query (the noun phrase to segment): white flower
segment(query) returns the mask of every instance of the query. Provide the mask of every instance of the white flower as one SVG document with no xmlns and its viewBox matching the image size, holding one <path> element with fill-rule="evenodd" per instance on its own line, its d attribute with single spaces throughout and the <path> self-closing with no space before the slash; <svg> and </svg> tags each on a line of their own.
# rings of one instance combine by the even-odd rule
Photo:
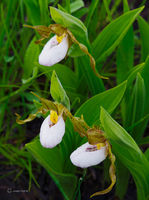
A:
<svg viewBox="0 0 149 200">
<path fill-rule="evenodd" d="M 50 115 L 47 116 L 43 122 L 41 126 L 40 133 L 40 141 L 43 147 L 49 148 L 53 148 L 54 147 L 62 141 L 62 138 L 65 132 L 65 123 L 62 116 L 59 116 L 56 123 L 54 125 L 51 119 Z"/>
<path fill-rule="evenodd" d="M 45 45 L 40 55 L 39 56 L 39 64 L 46 66 L 51 66 L 59 62 L 64 59 L 67 53 L 69 45 L 68 38 L 68 36 L 67 35 L 63 35 L 59 37 L 55 35 L 55 36 L 50 39 Z"/>
<path fill-rule="evenodd" d="M 75 150 L 70 156 L 71 162 L 75 165 L 82 168 L 86 168 L 91 166 L 96 165 L 100 163 L 104 160 L 106 159 L 107 154 L 106 150 L 106 146 L 100 147 L 100 149 L 95 145 L 90 145 L 88 142 L 84 144 Z"/>
</svg>

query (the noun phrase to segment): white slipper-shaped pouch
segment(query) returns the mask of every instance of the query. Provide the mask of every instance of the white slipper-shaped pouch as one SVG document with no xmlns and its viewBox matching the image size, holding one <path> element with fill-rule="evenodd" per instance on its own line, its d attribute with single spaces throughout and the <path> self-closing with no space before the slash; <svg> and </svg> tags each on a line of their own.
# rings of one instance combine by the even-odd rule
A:
<svg viewBox="0 0 149 200">
<path fill-rule="evenodd" d="M 70 156 L 71 162 L 76 166 L 81 168 L 85 168 L 96 165 L 100 163 L 104 160 L 106 159 L 107 154 L 106 150 L 106 146 L 104 146 L 99 149 L 98 150 L 96 145 L 90 145 L 88 142 L 84 144 L 79 147 L 73 152 L 72 153 Z"/>
<path fill-rule="evenodd" d="M 43 122 L 40 129 L 40 142 L 42 146 L 48 148 L 52 148 L 59 144 L 61 142 L 65 132 L 65 123 L 62 116 L 59 116 L 57 121 L 54 125 L 53 122 L 51 120 L 50 115 L 48 115 Z"/>
<path fill-rule="evenodd" d="M 39 56 L 39 64 L 42 65 L 47 66 L 51 66 L 59 62 L 65 58 L 68 50 L 69 46 L 68 36 L 66 35 L 61 37 L 63 38 L 59 40 L 58 38 L 61 38 L 59 37 L 55 35 L 55 36 L 50 39 L 45 45 L 42 51 Z"/>
</svg>

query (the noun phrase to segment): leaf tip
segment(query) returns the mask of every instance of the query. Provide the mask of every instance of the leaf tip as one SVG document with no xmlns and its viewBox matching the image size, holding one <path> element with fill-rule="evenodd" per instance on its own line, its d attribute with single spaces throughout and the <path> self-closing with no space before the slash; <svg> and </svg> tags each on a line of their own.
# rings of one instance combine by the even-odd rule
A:
<svg viewBox="0 0 149 200">
<path fill-rule="evenodd" d="M 146 6 L 142 6 L 138 8 L 140 14 L 142 11 L 145 7 Z"/>
</svg>

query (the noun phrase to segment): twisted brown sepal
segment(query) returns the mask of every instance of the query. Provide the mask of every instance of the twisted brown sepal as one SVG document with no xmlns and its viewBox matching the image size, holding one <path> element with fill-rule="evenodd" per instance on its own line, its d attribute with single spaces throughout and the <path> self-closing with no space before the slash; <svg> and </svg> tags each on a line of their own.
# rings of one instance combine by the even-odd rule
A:
<svg viewBox="0 0 149 200">
<path fill-rule="evenodd" d="M 23 25 L 24 27 L 31 28 L 37 31 L 41 37 L 39 40 L 35 41 L 36 44 L 38 44 L 43 40 L 47 38 L 49 38 L 51 33 L 54 33 L 59 36 L 63 35 L 64 32 L 66 32 L 66 28 L 63 27 L 59 24 L 52 24 L 48 26 L 49 27 L 42 25 L 33 26 L 29 25 Z"/>
<path fill-rule="evenodd" d="M 78 45 L 79 45 L 80 49 L 87 55 L 88 55 L 90 59 L 90 63 L 91 67 L 93 70 L 96 76 L 102 79 L 108 79 L 108 78 L 101 75 L 96 71 L 96 66 L 95 68 L 96 65 L 95 60 L 91 54 L 89 52 L 87 48 L 84 44 L 78 42 L 77 40 L 71 32 L 71 30 L 70 32 L 67 28 L 67 33 L 70 37 L 72 41 L 72 42 Z"/>
<path fill-rule="evenodd" d="M 88 128 L 90 128 L 84 120 L 82 115 L 81 118 L 75 117 L 69 112 L 67 108 L 64 107 L 63 112 L 64 119 L 66 119 L 68 116 L 71 121 L 73 125 L 75 131 L 78 132 L 81 137 L 87 136 L 87 135 L 86 133 Z"/>
<path fill-rule="evenodd" d="M 24 24 L 23 26 L 29 28 L 31 28 L 37 31 L 41 37 L 39 40 L 35 41 L 36 45 L 37 44 L 41 43 L 41 41 L 47 38 L 49 38 L 49 37 L 51 33 L 50 29 L 48 29 L 50 28 L 42 25 L 34 26 Z"/>
<path fill-rule="evenodd" d="M 32 92 L 31 93 L 35 96 L 41 101 L 42 105 L 37 111 L 36 113 L 32 114 L 29 115 L 27 119 L 23 120 L 20 119 L 21 117 L 19 114 L 15 113 L 16 117 L 17 115 L 16 122 L 19 124 L 24 124 L 33 120 L 36 118 L 37 114 L 41 113 L 42 114 L 46 114 L 48 111 L 53 110 L 57 112 L 58 113 L 59 113 L 57 105 L 53 103 L 53 102 L 46 99 L 42 98 L 36 94 Z"/>
<path fill-rule="evenodd" d="M 94 127 L 95 128 L 89 128 L 87 131 L 87 136 L 89 144 L 94 145 L 98 144 L 99 143 L 105 143 L 106 140 L 104 136 L 104 132 L 98 128 Z"/>
<path fill-rule="evenodd" d="M 51 110 L 53 110 L 57 112 L 59 116 L 59 112 L 58 107 L 56 104 L 49 100 L 43 98 L 37 95 L 36 93 L 32 92 L 31 93 L 35 96 L 41 101 L 42 105 L 47 112 Z"/>
<path fill-rule="evenodd" d="M 109 161 L 110 159 L 111 163 L 109 170 L 109 173 L 111 181 L 111 182 L 110 186 L 106 189 L 102 191 L 97 192 L 91 195 L 90 198 L 94 197 L 92 196 L 102 195 L 107 193 L 111 191 L 116 182 L 116 177 L 115 172 L 116 168 L 115 170 L 115 163 L 114 165 L 115 161 L 115 157 L 111 150 L 111 146 L 108 141 L 106 141 L 107 151 L 108 157 L 109 155 Z"/>
<path fill-rule="evenodd" d="M 24 124 L 33 120 L 36 118 L 37 114 L 42 113 L 43 115 L 44 111 L 44 108 L 42 107 L 40 107 L 36 113 L 32 114 L 29 115 L 28 118 L 27 118 L 24 120 L 19 119 L 22 117 L 18 114 L 16 112 L 15 115 L 17 116 L 16 121 L 18 124 Z"/>
</svg>

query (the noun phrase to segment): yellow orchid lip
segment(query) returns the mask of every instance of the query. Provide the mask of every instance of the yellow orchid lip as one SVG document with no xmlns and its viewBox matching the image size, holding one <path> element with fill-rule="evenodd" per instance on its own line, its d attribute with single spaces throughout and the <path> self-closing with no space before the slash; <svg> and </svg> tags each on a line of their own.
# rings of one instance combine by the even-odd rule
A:
<svg viewBox="0 0 149 200">
<path fill-rule="evenodd" d="M 100 143 L 96 144 L 97 151 L 98 150 L 100 150 L 102 146 L 103 148 L 105 145 L 105 143 Z"/>
<path fill-rule="evenodd" d="M 56 111 L 51 110 L 50 115 L 50 119 L 53 124 L 56 124 L 58 120 L 58 116 Z"/>
<path fill-rule="evenodd" d="M 65 33 L 60 36 L 56 35 L 56 40 L 59 42 L 57 43 L 61 43 L 63 39 L 66 35 Z"/>
</svg>

